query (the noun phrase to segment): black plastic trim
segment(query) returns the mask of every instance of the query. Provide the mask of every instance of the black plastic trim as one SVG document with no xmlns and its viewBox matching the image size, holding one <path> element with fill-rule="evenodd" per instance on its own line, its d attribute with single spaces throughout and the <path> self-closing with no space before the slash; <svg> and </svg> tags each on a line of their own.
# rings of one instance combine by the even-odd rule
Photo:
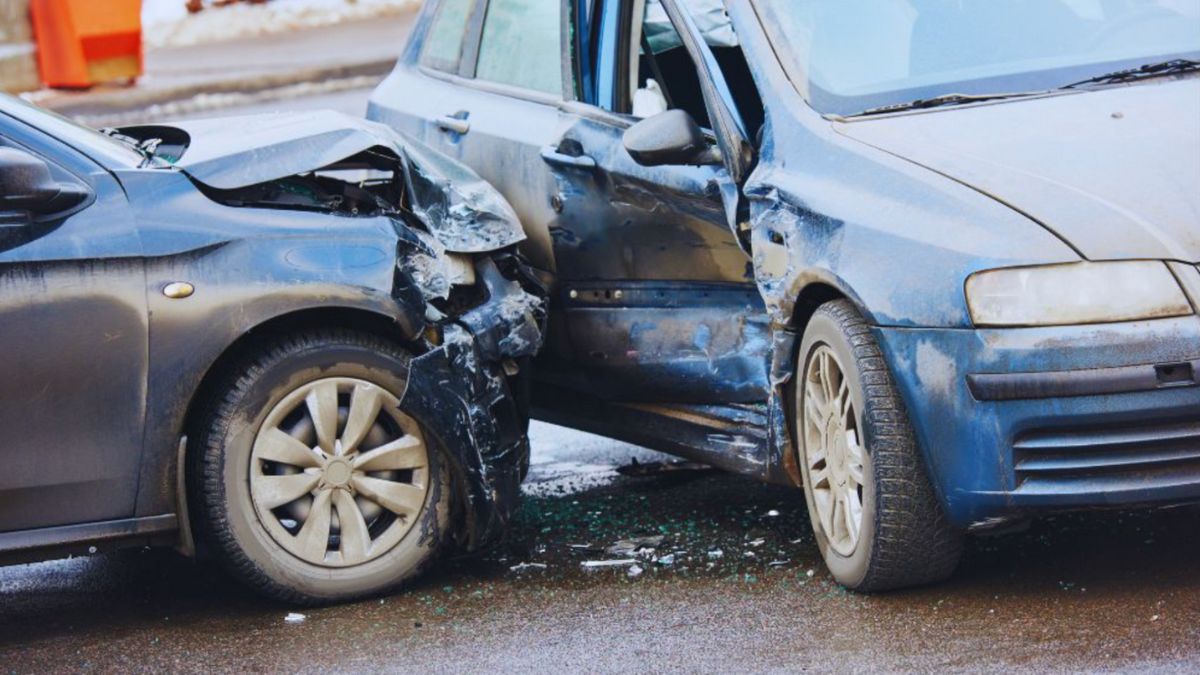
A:
<svg viewBox="0 0 1200 675">
<path fill-rule="evenodd" d="M 0 533 L 0 564 L 10 564 L 49 559 L 77 554 L 86 554 L 135 546 L 169 544 L 174 542 L 178 527 L 178 518 L 174 513 L 155 516 L 61 526 Z"/>
<path fill-rule="evenodd" d="M 973 397 L 980 401 L 1001 401 L 1092 396 L 1149 391 L 1172 388 L 1200 386 L 1200 359 L 1195 360 L 1121 367 L 1065 371 L 993 374 L 967 374 L 967 383 Z"/>
</svg>

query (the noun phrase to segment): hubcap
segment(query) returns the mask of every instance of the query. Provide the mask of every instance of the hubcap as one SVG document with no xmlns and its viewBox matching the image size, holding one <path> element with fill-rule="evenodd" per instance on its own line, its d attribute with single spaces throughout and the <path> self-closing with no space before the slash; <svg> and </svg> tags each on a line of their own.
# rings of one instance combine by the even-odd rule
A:
<svg viewBox="0 0 1200 675">
<path fill-rule="evenodd" d="M 826 345 L 819 345 L 811 354 L 805 372 L 802 409 L 803 449 L 809 484 L 821 529 L 829 544 L 838 553 L 845 556 L 852 555 L 858 545 L 863 517 L 863 469 L 864 457 L 858 415 L 843 368 L 834 352 Z"/>
<path fill-rule="evenodd" d="M 343 567 L 367 562 L 394 548 L 412 527 L 425 502 L 428 486 L 428 453 L 418 424 L 399 409 L 399 399 L 367 381 L 350 378 L 325 378 L 305 385 L 290 393 L 270 411 L 256 437 L 250 459 L 250 495 L 257 515 L 274 541 L 304 562 L 327 567 Z"/>
</svg>

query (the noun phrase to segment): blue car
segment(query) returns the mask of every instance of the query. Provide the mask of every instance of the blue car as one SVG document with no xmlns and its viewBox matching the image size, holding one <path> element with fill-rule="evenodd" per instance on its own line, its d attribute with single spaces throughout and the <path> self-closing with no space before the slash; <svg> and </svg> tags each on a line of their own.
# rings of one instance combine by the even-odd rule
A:
<svg viewBox="0 0 1200 675">
<path fill-rule="evenodd" d="M 527 233 L 520 249 L 551 289 L 550 324 L 535 376 L 533 412 L 545 420 L 642 444 L 803 491 L 819 548 L 834 577 L 847 587 L 868 592 L 937 581 L 953 573 L 968 532 L 1010 527 L 1047 512 L 1200 501 L 1200 0 L 434 0 L 426 5 L 400 62 L 373 95 L 368 115 L 471 167 L 512 203 Z"/>
</svg>

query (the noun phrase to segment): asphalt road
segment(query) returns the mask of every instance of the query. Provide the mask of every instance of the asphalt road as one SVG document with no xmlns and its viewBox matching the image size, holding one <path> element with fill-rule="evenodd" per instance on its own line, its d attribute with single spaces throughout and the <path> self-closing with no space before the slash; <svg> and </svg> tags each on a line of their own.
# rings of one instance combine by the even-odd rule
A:
<svg viewBox="0 0 1200 675">
<path fill-rule="evenodd" d="M 942 586 L 864 597 L 842 591 L 821 568 L 800 493 L 713 471 L 678 471 L 638 477 L 617 476 L 614 469 L 636 457 L 644 464 L 661 457 L 624 444 L 539 424 L 534 426 L 534 466 L 523 505 L 507 542 L 484 556 L 452 560 L 401 594 L 344 606 L 299 611 L 304 618 L 285 620 L 295 609 L 260 599 L 213 568 L 163 551 L 140 551 L 0 569 L 0 672 L 93 671 L 109 672 L 520 671 L 924 671 L 937 669 L 998 671 L 1137 671 L 1192 672 L 1200 671 L 1200 506 L 1151 512 L 1074 514 L 1040 521 L 1023 533 L 972 541 L 957 576 Z M 603 549 L 622 539 L 651 535 L 664 537 L 637 567 L 586 571 L 584 561 L 612 559 Z M 334 108 L 361 113 L 365 90 L 256 103 L 246 110 Z"/>
</svg>

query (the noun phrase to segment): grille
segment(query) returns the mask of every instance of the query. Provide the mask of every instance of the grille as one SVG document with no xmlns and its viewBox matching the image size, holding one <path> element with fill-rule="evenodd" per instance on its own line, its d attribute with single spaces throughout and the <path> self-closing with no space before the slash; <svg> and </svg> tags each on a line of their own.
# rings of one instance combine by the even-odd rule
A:
<svg viewBox="0 0 1200 675">
<path fill-rule="evenodd" d="M 1022 435 L 1014 445 L 1014 464 L 1018 487 L 1024 487 L 1032 483 L 1048 481 L 1065 488 L 1076 482 L 1082 487 L 1101 488 L 1108 483 L 1151 488 L 1195 481 L 1200 475 L 1200 419 L 1151 425 L 1065 430 L 1043 430 Z"/>
</svg>

